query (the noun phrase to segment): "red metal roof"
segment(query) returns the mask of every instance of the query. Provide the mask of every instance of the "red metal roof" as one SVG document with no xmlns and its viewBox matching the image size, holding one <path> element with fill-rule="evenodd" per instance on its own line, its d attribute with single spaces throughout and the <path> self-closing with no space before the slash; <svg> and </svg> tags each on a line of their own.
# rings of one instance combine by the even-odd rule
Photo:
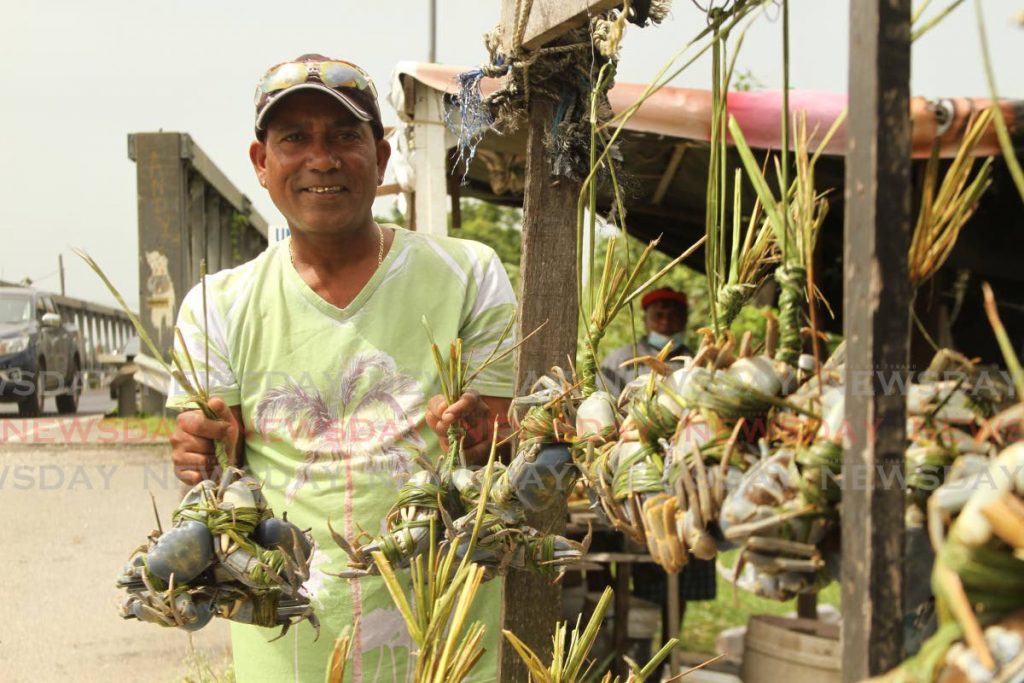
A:
<svg viewBox="0 0 1024 683">
<path fill-rule="evenodd" d="M 627 130 L 701 141 L 710 140 L 711 91 L 667 86 L 653 93 L 624 125 Z M 920 96 L 911 99 L 913 158 L 927 158 L 930 154 L 934 138 L 939 134 L 941 155 L 948 158 L 955 155 L 965 125 L 971 113 L 989 106 L 992 100 L 981 98 L 949 98 L 936 103 Z M 766 149 L 779 148 L 782 97 L 779 91 L 729 92 L 726 105 L 741 127 L 748 142 L 753 148 Z M 846 93 L 811 91 L 790 91 L 790 111 L 806 113 L 808 130 L 812 132 L 811 147 L 825 133 L 846 106 Z M 457 76 L 472 67 L 405 62 L 396 67 L 400 78 L 412 78 L 436 90 L 454 94 L 458 92 Z M 609 101 L 615 114 L 623 111 L 637 101 L 649 86 L 645 84 L 617 83 L 609 94 Z M 977 156 L 999 155 L 999 146 L 994 129 L 990 127 L 977 147 Z M 844 155 L 847 146 L 846 129 L 844 124 L 825 150 L 828 155 Z M 1011 131 L 1015 130 L 1022 102 L 1003 100 L 1001 106 Z M 494 91 L 501 85 L 498 79 L 486 78 L 480 83 L 484 96 Z M 952 120 L 942 125 L 948 111 L 953 113 Z"/>
</svg>

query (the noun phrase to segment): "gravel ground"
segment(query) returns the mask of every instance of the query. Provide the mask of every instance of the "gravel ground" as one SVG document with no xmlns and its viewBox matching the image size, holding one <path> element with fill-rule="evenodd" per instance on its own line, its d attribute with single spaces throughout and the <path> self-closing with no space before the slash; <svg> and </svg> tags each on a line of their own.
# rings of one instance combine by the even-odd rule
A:
<svg viewBox="0 0 1024 683">
<path fill-rule="evenodd" d="M 8 559 L 0 573 L 0 681 L 150 681 L 164 683 L 182 680 L 186 674 L 187 634 L 118 617 L 119 592 L 113 583 L 129 554 L 155 526 L 150 497 L 152 491 L 165 526 L 181 492 L 170 470 L 167 449 L 150 447 L 98 450 L 38 446 L 0 447 L 0 546 Z M 230 632 L 225 621 L 216 620 L 193 636 L 197 650 L 221 670 L 228 653 Z"/>
</svg>

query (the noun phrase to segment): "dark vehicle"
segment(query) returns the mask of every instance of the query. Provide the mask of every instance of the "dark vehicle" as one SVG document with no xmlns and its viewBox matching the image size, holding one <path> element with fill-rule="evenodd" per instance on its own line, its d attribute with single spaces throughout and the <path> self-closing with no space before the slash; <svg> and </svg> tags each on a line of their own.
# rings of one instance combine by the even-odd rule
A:
<svg viewBox="0 0 1024 683">
<path fill-rule="evenodd" d="M 1 287 L 0 292 L 0 401 L 18 403 L 19 414 L 26 417 L 38 416 L 43 412 L 46 395 L 54 395 L 58 412 L 62 414 L 76 413 L 81 389 L 81 365 L 80 336 L 75 324 L 64 324 L 51 295 L 22 287 Z"/>
</svg>

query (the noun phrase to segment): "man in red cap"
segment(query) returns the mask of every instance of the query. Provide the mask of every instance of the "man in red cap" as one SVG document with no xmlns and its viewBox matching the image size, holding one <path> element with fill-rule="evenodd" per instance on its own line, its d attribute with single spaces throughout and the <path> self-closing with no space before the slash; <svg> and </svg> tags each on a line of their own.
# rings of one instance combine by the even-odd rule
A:
<svg viewBox="0 0 1024 683">
<path fill-rule="evenodd" d="M 688 353 L 682 338 L 687 323 L 688 303 L 686 294 L 666 287 L 650 291 L 642 297 L 641 304 L 644 314 L 645 334 L 637 340 L 636 348 L 630 343 L 610 353 L 602 362 L 601 371 L 609 392 L 616 397 L 628 382 L 637 377 L 640 372 L 645 371 L 644 366 L 629 365 L 621 367 L 623 363 L 639 356 L 656 356 L 668 344 L 672 344 L 668 359 Z"/>
<path fill-rule="evenodd" d="M 442 347 L 461 337 L 465 359 L 484 359 L 514 343 L 500 336 L 516 309 L 510 282 L 493 250 L 477 242 L 425 235 L 377 223 L 371 209 L 390 156 L 373 83 L 358 65 L 310 53 L 270 68 L 256 86 L 255 139 L 248 150 L 256 176 L 290 226 L 291 238 L 273 245 L 249 263 L 207 277 L 205 293 L 197 286 L 183 299 L 177 325 L 220 420 L 209 420 L 197 409 L 179 414 L 171 452 L 177 476 L 189 485 L 211 475 L 215 440 L 225 440 L 233 459 L 260 480 L 273 511 L 310 530 L 317 544 L 305 590 L 324 630 L 318 641 L 306 622 L 276 640 L 276 631 L 232 624 L 235 679 L 239 681 L 323 681 L 334 640 L 344 626 L 356 623 L 349 671 L 354 680 L 406 680 L 414 645 L 380 577 L 346 581 L 330 576 L 345 568 L 348 560 L 333 541 L 327 522 L 350 540 L 379 533 L 402 485 L 446 447 L 447 428 L 457 420 L 468 430 L 463 452 L 470 463 L 486 458 L 494 415 L 506 415 L 512 393 L 511 357 L 476 375 L 470 390 L 449 406 L 439 394 L 442 384 L 421 319 L 426 319 Z M 469 681 L 492 680 L 499 632 L 500 581 L 481 586 L 474 616 L 487 624 L 486 653 Z M 168 404 L 188 408 L 189 398 L 180 387 L 171 387 Z"/>
</svg>

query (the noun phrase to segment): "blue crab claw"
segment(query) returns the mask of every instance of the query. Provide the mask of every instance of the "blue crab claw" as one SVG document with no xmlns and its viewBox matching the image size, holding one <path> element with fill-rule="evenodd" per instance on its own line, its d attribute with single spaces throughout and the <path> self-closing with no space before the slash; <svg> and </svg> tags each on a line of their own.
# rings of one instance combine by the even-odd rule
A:
<svg viewBox="0 0 1024 683">
<path fill-rule="evenodd" d="M 297 556 L 296 547 L 300 549 L 304 556 L 308 556 L 311 551 L 311 542 L 304 532 L 286 519 L 280 519 L 272 517 L 262 521 L 258 524 L 252 534 L 251 538 L 262 547 L 272 549 L 281 548 L 287 555 Z"/>
<path fill-rule="evenodd" d="M 209 623 L 212 619 L 215 609 L 211 599 L 202 597 L 193 597 L 187 594 L 183 594 L 178 597 L 188 597 L 187 607 L 183 604 L 178 607 L 178 612 L 182 614 L 184 623 L 179 624 L 179 627 L 186 631 L 191 632 L 198 631 Z"/>
</svg>

